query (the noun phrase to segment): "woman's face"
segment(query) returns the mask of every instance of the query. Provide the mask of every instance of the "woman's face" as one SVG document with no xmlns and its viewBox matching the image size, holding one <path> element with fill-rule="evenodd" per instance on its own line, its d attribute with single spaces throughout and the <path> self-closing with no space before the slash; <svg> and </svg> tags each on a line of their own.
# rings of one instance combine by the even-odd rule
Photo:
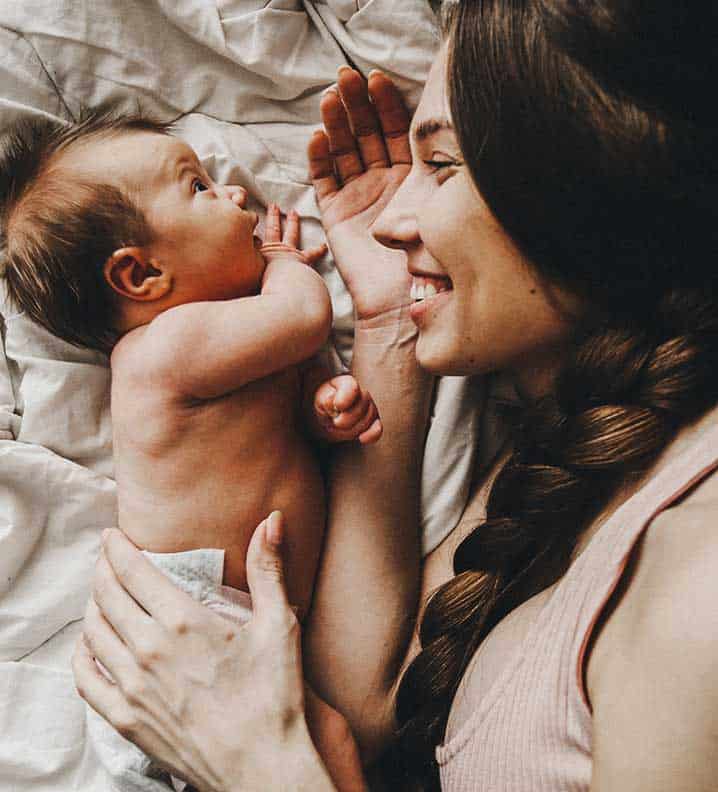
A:
<svg viewBox="0 0 718 792">
<path fill-rule="evenodd" d="M 384 245 L 403 248 L 408 255 L 408 267 L 413 276 L 411 316 L 419 331 L 416 352 L 419 363 L 432 372 L 445 375 L 474 374 L 506 369 L 515 375 L 517 387 L 528 394 L 544 389 L 561 357 L 561 351 L 571 326 L 568 316 L 577 310 L 576 299 L 544 284 L 496 220 L 478 192 L 465 165 L 451 125 L 446 92 L 446 50 L 445 46 L 434 63 L 411 126 L 412 169 L 395 196 L 374 224 L 372 233 Z"/>
</svg>

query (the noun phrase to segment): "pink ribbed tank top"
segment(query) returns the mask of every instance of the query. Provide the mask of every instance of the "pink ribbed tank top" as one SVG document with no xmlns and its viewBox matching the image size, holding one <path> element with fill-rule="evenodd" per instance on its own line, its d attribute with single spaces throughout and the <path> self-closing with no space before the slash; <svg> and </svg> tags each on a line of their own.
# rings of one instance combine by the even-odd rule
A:
<svg viewBox="0 0 718 792">
<path fill-rule="evenodd" d="M 628 558 L 638 539 L 659 513 L 688 495 L 718 467 L 718 411 L 712 411 L 716 417 L 694 442 L 641 488 L 604 523 L 559 582 L 519 607 L 498 625 L 481 646 L 466 673 L 471 675 L 470 691 L 472 708 L 469 716 L 453 731 L 449 717 L 448 741 L 436 749 L 443 792 L 589 792 L 592 769 L 592 719 L 583 684 L 583 656 L 593 628 L 625 570 Z M 492 639 L 503 630 L 503 650 L 492 652 Z M 506 638 L 518 635 L 518 645 L 510 640 L 511 652 L 504 658 Z M 452 716 L 462 693 L 461 687 L 452 706 Z"/>
</svg>

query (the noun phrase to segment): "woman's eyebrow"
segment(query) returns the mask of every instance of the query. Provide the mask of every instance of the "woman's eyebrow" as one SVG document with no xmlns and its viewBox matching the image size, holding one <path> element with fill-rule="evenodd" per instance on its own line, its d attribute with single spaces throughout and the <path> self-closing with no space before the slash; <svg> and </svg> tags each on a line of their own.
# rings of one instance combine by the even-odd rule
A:
<svg viewBox="0 0 718 792">
<path fill-rule="evenodd" d="M 413 132 L 413 136 L 416 141 L 420 142 L 429 137 L 442 130 L 453 130 L 453 126 L 449 120 L 445 118 L 430 118 L 424 120 L 417 125 Z"/>
</svg>

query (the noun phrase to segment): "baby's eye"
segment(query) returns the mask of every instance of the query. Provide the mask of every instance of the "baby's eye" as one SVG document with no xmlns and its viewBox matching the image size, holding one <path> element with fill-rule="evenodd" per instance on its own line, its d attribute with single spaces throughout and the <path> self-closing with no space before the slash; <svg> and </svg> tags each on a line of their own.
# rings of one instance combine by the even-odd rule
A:
<svg viewBox="0 0 718 792">
<path fill-rule="evenodd" d="M 192 183 L 192 192 L 195 193 L 207 191 L 209 188 L 205 183 L 198 179 L 194 179 Z"/>
</svg>

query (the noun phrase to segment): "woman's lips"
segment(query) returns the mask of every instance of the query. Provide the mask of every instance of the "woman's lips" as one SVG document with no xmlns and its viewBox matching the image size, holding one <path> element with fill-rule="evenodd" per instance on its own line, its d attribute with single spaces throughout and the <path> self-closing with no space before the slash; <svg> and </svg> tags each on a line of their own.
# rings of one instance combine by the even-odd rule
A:
<svg viewBox="0 0 718 792">
<path fill-rule="evenodd" d="M 430 313 L 441 309 L 446 302 L 451 298 L 452 290 L 447 288 L 447 290 L 439 292 L 432 296 L 411 303 L 409 311 L 411 320 L 419 327 L 422 327 L 426 322 Z"/>
</svg>

